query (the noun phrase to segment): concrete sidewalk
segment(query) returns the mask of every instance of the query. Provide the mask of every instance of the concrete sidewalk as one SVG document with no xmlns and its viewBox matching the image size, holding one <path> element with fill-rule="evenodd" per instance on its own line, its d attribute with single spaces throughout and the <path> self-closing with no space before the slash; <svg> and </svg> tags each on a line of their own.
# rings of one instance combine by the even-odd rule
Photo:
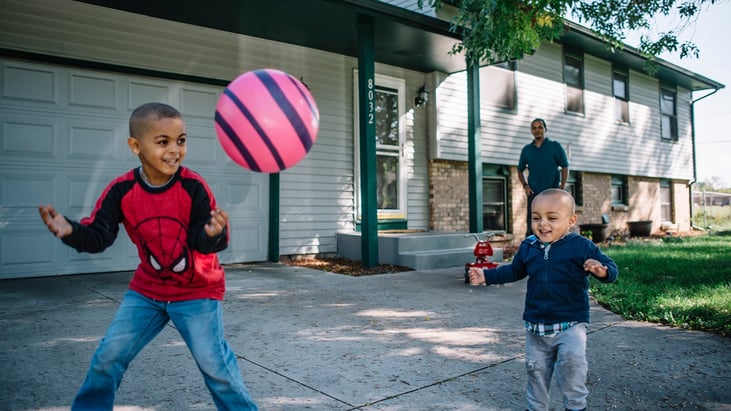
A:
<svg viewBox="0 0 731 411">
<path fill-rule="evenodd" d="M 302 268 L 268 263 L 227 268 L 228 288 L 224 309 L 227 338 L 240 359 L 239 364 L 250 392 L 263 410 L 524 410 L 525 373 L 522 313 L 525 281 L 502 286 L 472 287 L 463 284 L 461 267 L 360 277 L 333 274 Z M 82 381 L 92 354 L 121 301 L 131 273 L 115 273 L 0 281 L 0 410 L 66 410 Z M 594 304 L 588 342 L 590 409 L 647 410 L 731 410 L 731 340 L 713 335 L 624 320 Z M 117 410 L 208 410 L 215 409 L 190 354 L 174 328 L 168 327 L 133 361 L 117 394 Z M 552 409 L 563 410 L 557 386 L 552 395 Z"/>
</svg>

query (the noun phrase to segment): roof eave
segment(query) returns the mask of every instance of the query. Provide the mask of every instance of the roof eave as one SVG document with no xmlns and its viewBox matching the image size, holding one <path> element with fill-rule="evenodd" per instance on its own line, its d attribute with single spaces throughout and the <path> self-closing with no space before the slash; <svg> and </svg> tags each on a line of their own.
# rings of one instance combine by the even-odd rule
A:
<svg viewBox="0 0 731 411">
<path fill-rule="evenodd" d="M 636 48 L 626 45 L 620 49 L 611 49 L 606 41 L 593 31 L 576 23 L 566 20 L 565 22 L 566 30 L 559 40 L 562 44 L 578 48 L 587 53 L 635 71 L 647 73 L 647 66 L 648 58 Z M 682 87 L 692 91 L 696 91 L 712 89 L 717 90 L 725 87 L 725 85 L 709 78 L 659 58 L 655 58 L 655 67 L 657 71 L 654 76 L 662 82 Z"/>
</svg>

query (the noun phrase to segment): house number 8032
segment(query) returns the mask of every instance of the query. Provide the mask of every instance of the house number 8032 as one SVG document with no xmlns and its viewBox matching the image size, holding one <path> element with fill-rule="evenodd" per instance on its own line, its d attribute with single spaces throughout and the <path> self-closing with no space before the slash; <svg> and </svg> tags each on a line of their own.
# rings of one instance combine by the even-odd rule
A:
<svg viewBox="0 0 731 411">
<path fill-rule="evenodd" d="M 375 119 L 374 110 L 374 83 L 373 79 L 368 79 L 368 84 L 367 82 L 368 88 L 367 94 L 368 104 L 368 124 L 374 124 Z"/>
</svg>

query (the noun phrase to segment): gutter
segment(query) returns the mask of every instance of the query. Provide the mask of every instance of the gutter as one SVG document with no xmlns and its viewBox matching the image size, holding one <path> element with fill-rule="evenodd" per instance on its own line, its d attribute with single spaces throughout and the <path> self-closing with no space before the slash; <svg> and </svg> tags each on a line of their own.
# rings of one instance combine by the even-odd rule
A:
<svg viewBox="0 0 731 411">
<path fill-rule="evenodd" d="M 697 99 L 691 101 L 690 107 L 691 115 L 691 131 L 692 151 L 693 173 L 693 177 L 691 181 L 689 181 L 687 185 L 689 189 L 689 196 L 690 224 L 692 230 L 705 231 L 705 228 L 696 226 L 693 222 L 694 211 L 693 208 L 693 186 L 697 181 L 697 171 L 696 148 L 695 118 L 694 109 L 697 102 L 718 92 L 722 87 L 713 89 L 714 90 L 704 95 Z"/>
</svg>

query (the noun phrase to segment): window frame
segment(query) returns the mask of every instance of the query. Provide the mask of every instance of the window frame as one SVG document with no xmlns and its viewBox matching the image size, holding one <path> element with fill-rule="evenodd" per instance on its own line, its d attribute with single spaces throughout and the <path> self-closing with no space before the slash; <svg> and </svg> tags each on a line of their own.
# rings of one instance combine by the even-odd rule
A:
<svg viewBox="0 0 731 411">
<path fill-rule="evenodd" d="M 614 121 L 620 124 L 630 124 L 629 101 L 630 101 L 629 86 L 629 76 L 627 68 L 617 67 L 613 67 L 612 74 L 612 91 L 615 102 L 614 108 L 615 112 Z M 622 95 L 618 95 L 617 84 L 617 76 L 621 76 L 624 77 Z"/>
<path fill-rule="evenodd" d="M 481 77 L 485 75 L 485 79 L 480 81 L 480 92 L 481 98 L 486 105 L 492 106 L 507 112 L 515 112 L 517 108 L 518 103 L 516 71 L 517 71 L 517 65 L 516 61 L 509 61 L 486 66 L 481 69 Z M 497 71 L 498 75 L 509 77 L 512 84 L 505 84 L 501 80 L 500 87 L 495 87 L 493 82 L 489 80 L 490 73 Z M 502 93 L 498 95 L 496 92 L 498 88 L 504 90 L 508 88 L 512 89 L 510 93 Z M 509 101 L 504 102 L 506 96 Z"/>
<path fill-rule="evenodd" d="M 678 140 L 677 100 L 677 89 L 668 85 L 661 85 L 659 93 L 660 128 L 660 137 L 662 141 L 671 142 L 677 142 Z M 665 106 L 664 104 L 666 95 L 672 97 L 672 113 L 665 112 Z M 669 119 L 670 136 L 666 138 L 666 132 L 665 119 Z"/>
<path fill-rule="evenodd" d="M 491 231 L 500 230 L 508 232 L 512 232 L 512 229 L 509 224 L 510 218 L 510 210 L 509 183 L 509 170 L 504 166 L 492 164 L 483 164 L 482 182 L 483 188 L 483 202 L 482 206 L 483 220 L 483 230 Z M 484 194 L 484 185 L 486 181 L 499 181 L 502 185 L 502 190 L 501 194 L 502 198 L 502 202 L 497 206 L 502 206 L 502 221 L 503 227 L 488 227 L 486 218 L 485 217 L 485 205 L 494 205 L 496 204 L 487 203 Z"/>
<path fill-rule="evenodd" d="M 622 175 L 611 175 L 610 190 L 610 201 L 613 206 L 627 206 L 628 204 L 629 193 L 628 192 L 628 184 L 627 177 Z M 619 193 L 620 198 L 616 200 L 614 195 L 615 191 Z"/>
<path fill-rule="evenodd" d="M 583 54 L 570 50 L 565 50 L 563 58 L 562 71 L 565 97 L 564 106 L 565 113 L 581 115 L 585 115 L 585 100 L 584 96 L 585 84 L 585 72 Z M 570 67 L 574 68 L 578 70 L 578 81 L 574 82 L 570 82 L 566 71 Z M 573 109 L 574 104 L 580 106 L 577 111 Z M 578 105 L 572 100 L 578 97 Z M 577 63 L 574 65 L 569 65 L 568 62 Z"/>
<path fill-rule="evenodd" d="M 569 174 L 564 189 L 571 194 L 574 198 L 576 206 L 583 206 L 583 189 L 582 180 L 583 176 L 580 171 L 573 170 L 569 170 Z"/>
<path fill-rule="evenodd" d="M 673 198 L 674 197 L 672 180 L 666 179 L 660 179 L 659 186 L 660 184 L 660 193 L 659 200 L 660 198 L 661 219 L 663 223 L 669 223 L 673 224 L 675 221 L 674 205 Z M 668 195 L 668 202 L 665 202 L 663 196 L 663 192 L 666 188 Z M 666 219 L 665 210 L 666 206 L 669 218 Z"/>
</svg>

